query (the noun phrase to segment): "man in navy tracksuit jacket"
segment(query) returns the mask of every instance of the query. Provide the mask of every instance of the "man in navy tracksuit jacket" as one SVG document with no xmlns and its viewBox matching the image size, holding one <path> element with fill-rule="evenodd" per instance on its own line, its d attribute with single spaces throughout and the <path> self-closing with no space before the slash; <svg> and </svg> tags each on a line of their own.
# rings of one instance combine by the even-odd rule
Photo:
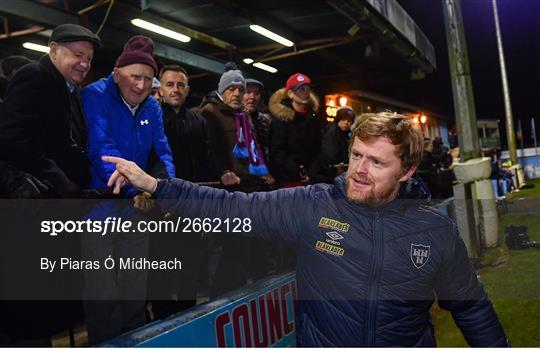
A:
<svg viewBox="0 0 540 349">
<path fill-rule="evenodd" d="M 440 307 L 450 311 L 470 346 L 508 346 L 507 339 L 491 304 L 469 262 L 466 249 L 453 222 L 420 202 L 413 200 L 404 200 L 398 195 L 401 184 L 409 180 L 421 158 L 422 136 L 408 122 L 405 116 L 391 113 L 363 114 L 354 126 L 348 173 L 336 178 L 334 186 L 325 184 L 253 194 L 234 193 L 197 186 L 189 182 L 173 179 L 158 181 L 123 159 L 103 158 L 108 162 L 115 162 L 117 170 L 109 180 L 117 193 L 126 178 L 135 186 L 152 194 L 165 210 L 187 217 L 234 218 L 249 218 L 252 222 L 243 229 L 249 234 L 249 228 L 264 238 L 285 240 L 296 247 L 298 254 L 296 271 L 298 292 L 296 312 L 296 325 L 298 346 L 435 346 L 434 330 L 431 323 L 429 310 L 436 296 Z"/>
<path fill-rule="evenodd" d="M 149 155 L 154 151 L 172 178 L 175 174 L 171 151 L 164 131 L 161 108 L 156 100 L 149 96 L 153 77 L 158 69 L 153 56 L 153 41 L 145 36 L 135 36 L 126 43 L 123 51 L 116 61 L 114 71 L 109 77 L 91 84 L 83 90 L 83 102 L 88 128 L 88 154 L 92 165 L 90 189 L 105 189 L 108 177 L 114 172 L 115 167 L 100 160 L 102 155 L 122 156 L 135 162 L 139 167 L 147 169 Z M 145 324 L 145 307 L 147 276 L 147 270 L 109 270 L 103 267 L 98 270 L 84 270 L 85 283 L 83 293 L 89 342 L 93 345 Z M 147 232 L 109 233 L 104 235 L 93 233 L 81 234 L 81 253 L 84 260 L 103 261 L 110 256 L 116 259 L 116 266 L 120 258 L 145 258 L 148 254 L 149 237 Z M 112 200 L 96 203 L 86 218 L 93 220 L 105 220 L 109 217 L 120 217 L 124 219 L 138 219 L 131 205 L 124 205 L 125 200 Z M 150 196 L 139 193 L 137 188 L 126 186 L 123 194 L 148 203 Z"/>
</svg>

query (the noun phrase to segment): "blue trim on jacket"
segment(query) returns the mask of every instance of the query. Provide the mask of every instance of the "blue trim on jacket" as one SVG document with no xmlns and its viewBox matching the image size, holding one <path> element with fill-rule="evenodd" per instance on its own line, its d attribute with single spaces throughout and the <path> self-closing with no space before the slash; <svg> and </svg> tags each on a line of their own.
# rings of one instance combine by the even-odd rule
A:
<svg viewBox="0 0 540 349">
<path fill-rule="evenodd" d="M 170 148 L 164 132 L 162 111 L 157 101 L 151 97 L 146 98 L 138 107 L 135 117 L 120 97 L 118 88 L 111 75 L 107 78 L 101 79 L 87 86 L 82 92 L 83 105 L 88 131 L 88 152 L 91 163 L 91 189 L 104 189 L 109 178 L 113 173 L 116 167 L 112 164 L 102 162 L 101 157 L 105 155 L 121 157 L 134 162 L 144 170 L 148 170 L 147 165 L 149 155 L 152 147 L 167 170 L 168 176 L 175 177 L 175 171 Z M 123 191 L 129 196 L 135 195 L 138 191 L 132 187 L 126 186 Z"/>
</svg>

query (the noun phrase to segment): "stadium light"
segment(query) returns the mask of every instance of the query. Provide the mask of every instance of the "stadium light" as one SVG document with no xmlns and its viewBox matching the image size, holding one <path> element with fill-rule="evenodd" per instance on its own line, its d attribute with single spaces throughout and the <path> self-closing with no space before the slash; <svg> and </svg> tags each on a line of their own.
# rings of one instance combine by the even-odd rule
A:
<svg viewBox="0 0 540 349">
<path fill-rule="evenodd" d="M 260 34 L 287 47 L 290 47 L 295 46 L 293 42 L 265 28 L 258 25 L 250 25 L 249 28 L 254 31 Z"/>
<path fill-rule="evenodd" d="M 136 26 L 153 32 L 173 39 L 181 42 L 188 43 L 191 39 L 190 37 L 176 32 L 160 26 L 143 20 L 138 18 L 136 18 L 131 20 L 131 23 Z"/>
<path fill-rule="evenodd" d="M 49 49 L 50 50 L 48 46 L 41 45 L 29 42 L 26 42 L 22 44 L 23 47 L 27 49 L 45 53 L 49 53 Z"/>
<path fill-rule="evenodd" d="M 253 66 L 262 70 L 264 70 L 271 73 L 277 73 L 278 71 L 277 69 L 273 67 L 266 64 L 259 62 L 257 62 L 253 64 Z M 243 61 L 246 64 L 251 64 L 255 61 L 253 59 L 249 58 L 244 58 Z"/>
</svg>

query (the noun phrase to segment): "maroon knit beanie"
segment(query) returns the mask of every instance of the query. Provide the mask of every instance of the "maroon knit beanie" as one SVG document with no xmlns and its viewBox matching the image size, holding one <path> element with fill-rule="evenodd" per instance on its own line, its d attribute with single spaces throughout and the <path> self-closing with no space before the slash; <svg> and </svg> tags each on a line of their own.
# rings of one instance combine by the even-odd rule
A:
<svg viewBox="0 0 540 349">
<path fill-rule="evenodd" d="M 123 51 L 116 61 L 115 67 L 121 67 L 133 64 L 146 64 L 154 69 L 154 74 L 157 74 L 157 65 L 154 58 L 154 45 L 152 39 L 145 36 L 137 35 L 128 40 L 124 46 Z"/>
</svg>

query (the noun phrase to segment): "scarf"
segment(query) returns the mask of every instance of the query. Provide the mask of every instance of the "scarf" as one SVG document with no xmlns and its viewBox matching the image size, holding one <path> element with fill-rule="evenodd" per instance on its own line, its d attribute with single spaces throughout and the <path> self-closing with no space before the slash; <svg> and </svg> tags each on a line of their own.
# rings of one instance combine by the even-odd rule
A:
<svg viewBox="0 0 540 349">
<path fill-rule="evenodd" d="M 236 134 L 237 141 L 233 149 L 233 155 L 238 159 L 249 159 L 249 173 L 256 176 L 264 176 L 270 174 L 266 166 L 258 145 L 255 141 L 251 127 L 248 120 L 247 113 L 243 112 L 235 112 Z"/>
</svg>

